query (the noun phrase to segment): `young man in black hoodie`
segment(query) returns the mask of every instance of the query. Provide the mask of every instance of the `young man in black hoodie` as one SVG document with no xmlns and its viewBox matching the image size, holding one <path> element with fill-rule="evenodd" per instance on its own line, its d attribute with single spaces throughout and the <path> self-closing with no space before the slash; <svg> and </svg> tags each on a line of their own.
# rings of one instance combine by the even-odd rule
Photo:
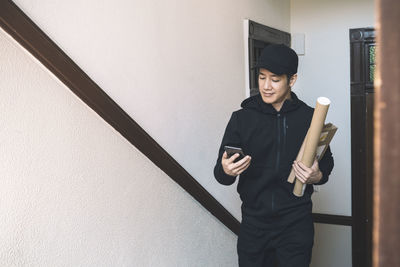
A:
<svg viewBox="0 0 400 267">
<path fill-rule="evenodd" d="M 215 177 L 218 182 L 225 185 L 232 185 L 240 174 L 237 189 L 242 201 L 242 221 L 237 246 L 240 267 L 258 267 L 274 266 L 277 262 L 279 267 L 305 267 L 310 265 L 314 234 L 311 195 L 313 191 L 313 184 L 322 184 L 326 183 L 333 167 L 333 158 L 329 147 L 324 156 L 319 162 L 315 160 L 311 169 L 295 160 L 311 122 L 313 109 L 297 98 L 291 89 L 297 78 L 298 56 L 292 49 L 284 45 L 268 45 L 263 51 L 257 64 L 258 76 L 259 94 L 251 97 L 242 102 L 240 110 L 233 112 L 224 134 L 214 172 Z M 288 176 L 293 166 L 297 178 L 307 185 L 303 198 L 293 195 L 293 184 L 287 182 Z M 247 156 L 237 161 L 239 154 L 235 154 L 229 158 L 224 150 L 225 145 L 241 148 Z"/>
</svg>

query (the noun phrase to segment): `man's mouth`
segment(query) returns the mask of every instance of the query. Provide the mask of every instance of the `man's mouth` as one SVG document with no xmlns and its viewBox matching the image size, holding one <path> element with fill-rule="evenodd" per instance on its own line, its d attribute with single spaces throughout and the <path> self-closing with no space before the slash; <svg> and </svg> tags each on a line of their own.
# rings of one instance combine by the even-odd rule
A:
<svg viewBox="0 0 400 267">
<path fill-rule="evenodd" d="M 263 92 L 263 95 L 267 97 L 271 97 L 274 93 L 267 93 Z"/>
</svg>

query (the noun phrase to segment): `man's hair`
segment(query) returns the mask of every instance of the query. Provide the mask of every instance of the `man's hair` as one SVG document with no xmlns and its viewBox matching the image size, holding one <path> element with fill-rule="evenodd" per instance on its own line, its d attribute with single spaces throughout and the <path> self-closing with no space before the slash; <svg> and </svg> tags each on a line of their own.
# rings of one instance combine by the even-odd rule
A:
<svg viewBox="0 0 400 267">
<path fill-rule="evenodd" d="M 290 81 L 294 74 L 285 74 L 287 77 L 287 83 L 289 86 L 290 82 Z"/>
</svg>

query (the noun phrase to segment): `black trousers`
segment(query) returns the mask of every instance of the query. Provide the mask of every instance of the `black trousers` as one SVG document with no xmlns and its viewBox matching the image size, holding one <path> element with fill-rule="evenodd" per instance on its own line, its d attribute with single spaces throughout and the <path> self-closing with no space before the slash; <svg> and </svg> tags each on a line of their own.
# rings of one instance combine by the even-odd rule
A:
<svg viewBox="0 0 400 267">
<path fill-rule="evenodd" d="M 266 225 L 261 227 L 255 225 L 245 218 L 242 219 L 237 245 L 237 249 L 240 267 L 309 267 L 311 260 L 312 249 L 314 237 L 314 228 L 311 213 L 298 219 L 288 218 L 281 218 L 277 217 L 272 220 Z"/>
</svg>

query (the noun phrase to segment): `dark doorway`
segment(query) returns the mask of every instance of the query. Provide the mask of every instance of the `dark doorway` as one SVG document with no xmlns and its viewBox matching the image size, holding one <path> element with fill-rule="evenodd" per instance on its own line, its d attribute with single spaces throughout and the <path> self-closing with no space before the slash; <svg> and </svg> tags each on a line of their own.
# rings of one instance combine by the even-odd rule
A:
<svg viewBox="0 0 400 267">
<path fill-rule="evenodd" d="M 352 185 L 352 216 L 353 220 L 352 235 L 353 267 L 371 267 L 372 261 L 372 204 L 373 194 L 372 190 L 373 174 L 373 119 L 374 97 L 374 86 L 373 86 L 375 66 L 375 32 L 373 28 L 361 28 L 357 29 L 350 29 L 351 91 L 351 131 Z"/>
<path fill-rule="evenodd" d="M 264 25 L 257 23 L 253 21 L 249 21 L 249 37 L 248 35 L 249 58 L 250 96 L 254 95 L 258 93 L 257 76 L 256 70 L 254 68 L 263 48 L 268 45 L 273 44 L 284 44 L 290 46 L 291 37 L 289 33 L 274 29 Z"/>
</svg>

